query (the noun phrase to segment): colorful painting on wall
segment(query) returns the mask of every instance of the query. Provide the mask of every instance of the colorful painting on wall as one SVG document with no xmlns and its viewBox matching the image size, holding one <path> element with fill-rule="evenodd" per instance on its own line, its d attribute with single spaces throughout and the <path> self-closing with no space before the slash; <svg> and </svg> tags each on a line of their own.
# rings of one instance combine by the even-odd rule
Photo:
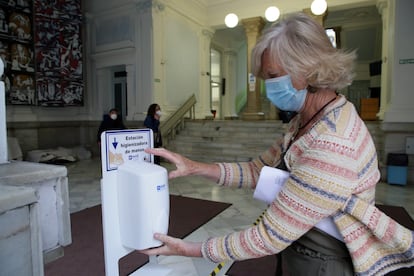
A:
<svg viewBox="0 0 414 276">
<path fill-rule="evenodd" d="M 35 86 L 35 65 L 33 44 L 32 11 L 32 1 L 20 0 L 18 1 L 0 1 L 0 55 L 5 66 L 2 78 L 5 84 L 6 94 L 6 103 L 17 105 L 36 105 Z"/>
<path fill-rule="evenodd" d="M 80 0 L 54 0 L 50 1 L 42 0 L 16 0 L 10 1 L 0 0 L 0 55 L 5 65 L 5 72 L 2 79 L 5 83 L 7 104 L 18 105 L 63 106 L 76 106 L 83 105 L 84 86 L 83 81 L 81 28 L 82 18 Z"/>
<path fill-rule="evenodd" d="M 42 106 L 72 106 L 83 105 L 83 88 L 82 55 L 81 28 L 82 20 L 80 2 L 79 0 L 64 0 L 46 1 L 34 0 L 34 23 L 36 27 L 36 31 L 34 40 L 35 46 L 36 62 L 37 66 L 36 71 L 36 87 L 38 98 L 38 104 Z"/>
</svg>

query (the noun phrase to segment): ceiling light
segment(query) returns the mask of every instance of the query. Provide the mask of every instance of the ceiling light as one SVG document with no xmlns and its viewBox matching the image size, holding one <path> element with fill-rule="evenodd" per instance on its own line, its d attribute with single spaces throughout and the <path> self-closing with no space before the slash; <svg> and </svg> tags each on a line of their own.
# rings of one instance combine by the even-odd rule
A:
<svg viewBox="0 0 414 276">
<path fill-rule="evenodd" d="M 327 9 L 327 4 L 326 0 L 314 0 L 311 5 L 311 10 L 314 15 L 322 15 Z"/>
<path fill-rule="evenodd" d="M 225 23 L 228 28 L 235 28 L 233 27 L 237 26 L 238 22 L 238 17 L 237 15 L 233 13 L 230 13 L 226 15 L 225 19 Z"/>
<path fill-rule="evenodd" d="M 275 6 L 271 6 L 267 8 L 265 12 L 265 17 L 267 21 L 272 22 L 276 21 L 279 18 L 280 14 L 280 10 Z"/>
</svg>

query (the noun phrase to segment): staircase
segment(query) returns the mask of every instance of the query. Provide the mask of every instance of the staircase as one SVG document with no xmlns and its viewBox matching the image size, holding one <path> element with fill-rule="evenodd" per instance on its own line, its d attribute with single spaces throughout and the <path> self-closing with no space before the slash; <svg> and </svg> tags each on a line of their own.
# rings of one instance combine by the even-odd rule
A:
<svg viewBox="0 0 414 276">
<path fill-rule="evenodd" d="M 258 121 L 224 120 L 185 120 L 185 126 L 168 145 L 168 149 L 181 154 L 191 159 L 206 162 L 216 162 L 220 161 L 225 162 L 236 162 L 248 161 L 257 156 L 270 147 L 277 137 L 282 135 L 287 125 L 278 120 Z"/>
<path fill-rule="evenodd" d="M 287 125 L 278 120 L 251 121 L 233 120 L 185 120 L 184 126 L 176 135 L 174 140 L 170 141 L 167 148 L 191 159 L 204 162 L 238 162 L 249 161 L 257 156 L 270 147 L 277 137 L 282 135 Z M 383 147 L 383 136 L 379 122 L 371 121 L 366 122 L 377 148 L 380 167 L 384 168 Z"/>
</svg>

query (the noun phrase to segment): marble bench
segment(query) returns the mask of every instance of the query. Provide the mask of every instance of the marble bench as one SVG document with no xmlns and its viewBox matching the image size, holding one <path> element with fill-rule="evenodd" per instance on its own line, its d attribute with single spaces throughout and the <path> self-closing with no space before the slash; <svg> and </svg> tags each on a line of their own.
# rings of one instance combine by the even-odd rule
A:
<svg viewBox="0 0 414 276">
<path fill-rule="evenodd" d="M 34 189 L 26 187 L 17 187 L 0 185 L 0 273 L 2 275 L 44 275 L 43 263 L 43 259 L 39 218 L 38 200 Z"/>
<path fill-rule="evenodd" d="M 63 166 L 35 163 L 22 161 L 13 161 L 8 163 L 0 164 L 0 186 L 24 187 L 34 189 L 38 201 L 40 229 L 44 262 L 46 263 L 55 259 L 63 255 L 63 247 L 72 243 L 71 232 L 68 187 L 67 169 Z"/>
</svg>

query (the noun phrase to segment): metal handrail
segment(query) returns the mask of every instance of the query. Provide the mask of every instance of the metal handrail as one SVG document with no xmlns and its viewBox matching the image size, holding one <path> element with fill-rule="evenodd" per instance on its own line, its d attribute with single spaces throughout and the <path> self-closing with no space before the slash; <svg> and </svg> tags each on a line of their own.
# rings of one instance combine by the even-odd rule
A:
<svg viewBox="0 0 414 276">
<path fill-rule="evenodd" d="M 178 131 L 184 128 L 184 119 L 189 117 L 185 117 L 188 113 L 190 119 L 195 119 L 195 110 L 196 98 L 194 93 L 183 105 L 163 122 L 161 123 L 160 128 L 161 133 L 163 141 L 164 148 L 171 140 L 175 139 L 175 136 Z"/>
</svg>

